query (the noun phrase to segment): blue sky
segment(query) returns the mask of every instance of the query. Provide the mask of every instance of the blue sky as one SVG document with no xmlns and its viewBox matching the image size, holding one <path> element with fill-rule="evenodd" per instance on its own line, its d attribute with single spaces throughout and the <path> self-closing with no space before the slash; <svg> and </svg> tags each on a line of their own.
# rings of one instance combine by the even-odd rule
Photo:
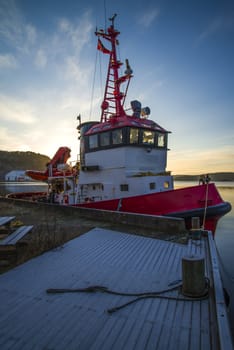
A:
<svg viewBox="0 0 234 350">
<path fill-rule="evenodd" d="M 133 1 L 88 0 L 84 1 L 72 0 L 0 0 L 0 149 L 9 151 L 20 150 L 32 151 L 52 156 L 60 146 L 69 146 L 72 150 L 72 160 L 76 159 L 79 148 L 76 129 L 76 116 L 80 113 L 83 121 L 100 119 L 101 92 L 104 88 L 106 55 L 101 54 L 101 63 L 95 71 L 96 49 L 96 38 L 94 34 L 96 27 L 103 28 L 109 24 L 108 18 L 117 12 L 115 25 L 120 31 L 120 57 L 123 62 L 128 58 L 134 74 L 129 91 L 129 101 L 137 99 L 151 108 L 151 118 L 173 133 L 169 135 L 168 169 L 174 174 L 196 174 L 219 171 L 234 171 L 234 0 L 192 1 L 155 0 Z M 100 85 L 100 71 L 103 76 Z"/>
</svg>

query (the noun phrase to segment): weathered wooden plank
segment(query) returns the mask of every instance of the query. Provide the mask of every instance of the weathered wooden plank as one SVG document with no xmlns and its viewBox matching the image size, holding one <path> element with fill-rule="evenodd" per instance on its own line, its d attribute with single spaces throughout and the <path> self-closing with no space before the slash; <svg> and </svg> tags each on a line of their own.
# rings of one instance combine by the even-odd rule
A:
<svg viewBox="0 0 234 350">
<path fill-rule="evenodd" d="M 9 245 L 13 245 L 15 244 L 21 239 L 29 232 L 33 229 L 33 225 L 29 225 L 31 226 L 22 226 L 17 229 L 12 233 L 4 239 L 1 242 L 0 240 L 0 245 L 5 246 Z"/>
<path fill-rule="evenodd" d="M 149 337 L 152 330 L 152 326 L 153 324 L 151 322 L 145 321 L 142 326 L 141 331 L 139 334 L 137 341 L 135 345 L 134 350 L 139 350 L 146 349 Z"/>
<path fill-rule="evenodd" d="M 191 350 L 195 350 L 200 349 L 201 345 L 201 339 L 200 341 L 201 336 L 200 332 L 201 326 L 201 304 L 198 300 L 198 302 L 193 303 L 192 307 L 191 324 L 190 343 L 190 348 Z"/>
<path fill-rule="evenodd" d="M 0 226 L 2 226 L 9 225 L 11 222 L 12 221 L 15 219 L 15 216 L 9 216 L 11 217 L 6 216 L 8 217 L 0 217 Z"/>
</svg>

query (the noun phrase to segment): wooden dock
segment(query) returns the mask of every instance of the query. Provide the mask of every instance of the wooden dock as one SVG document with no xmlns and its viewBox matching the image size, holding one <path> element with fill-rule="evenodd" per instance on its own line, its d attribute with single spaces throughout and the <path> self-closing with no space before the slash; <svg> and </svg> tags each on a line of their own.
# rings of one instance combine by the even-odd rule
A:
<svg viewBox="0 0 234 350">
<path fill-rule="evenodd" d="M 220 276 L 215 244 L 211 232 L 200 240 L 190 240 L 188 244 L 181 244 L 119 232 L 101 228 L 96 228 L 82 236 L 74 239 L 60 247 L 31 260 L 0 276 L 0 349 L 7 349 L 85 349 L 117 349 L 135 350 L 150 349 L 187 349 L 211 349 L 232 350 L 232 342 Z M 181 261 L 183 256 L 188 255 L 205 254 L 205 274 L 210 283 L 207 296 L 195 299 L 185 297 L 181 290 Z M 146 297 L 128 296 L 121 294 L 136 293 L 152 293 Z M 62 289 L 69 289 L 63 293 L 47 293 L 47 289 Z M 118 309 L 121 305 L 131 302 L 125 307 Z M 76 288 L 77 292 L 70 292 Z"/>
</svg>

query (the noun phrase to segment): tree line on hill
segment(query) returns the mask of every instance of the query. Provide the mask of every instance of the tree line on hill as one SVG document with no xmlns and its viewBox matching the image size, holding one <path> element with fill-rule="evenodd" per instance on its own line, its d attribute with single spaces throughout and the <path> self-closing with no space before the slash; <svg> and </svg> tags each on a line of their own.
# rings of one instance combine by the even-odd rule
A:
<svg viewBox="0 0 234 350">
<path fill-rule="evenodd" d="M 15 151 L 11 152 L 5 151 L 0 151 L 0 180 L 3 181 L 5 180 L 5 175 L 9 172 L 13 170 L 45 170 L 46 164 L 51 160 L 48 156 L 37 153 L 31 152 L 27 152 Z"/>
</svg>

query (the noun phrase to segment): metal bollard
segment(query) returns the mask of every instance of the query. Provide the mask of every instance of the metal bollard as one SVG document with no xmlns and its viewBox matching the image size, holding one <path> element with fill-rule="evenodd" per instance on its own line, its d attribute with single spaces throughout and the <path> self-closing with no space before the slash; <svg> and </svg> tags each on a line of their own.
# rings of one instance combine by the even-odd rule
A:
<svg viewBox="0 0 234 350">
<path fill-rule="evenodd" d="M 204 256 L 200 255 L 193 255 L 189 256 L 186 256 L 182 258 L 182 293 L 186 296 L 195 297 L 203 296 L 206 288 L 205 269 L 205 261 Z"/>
</svg>

